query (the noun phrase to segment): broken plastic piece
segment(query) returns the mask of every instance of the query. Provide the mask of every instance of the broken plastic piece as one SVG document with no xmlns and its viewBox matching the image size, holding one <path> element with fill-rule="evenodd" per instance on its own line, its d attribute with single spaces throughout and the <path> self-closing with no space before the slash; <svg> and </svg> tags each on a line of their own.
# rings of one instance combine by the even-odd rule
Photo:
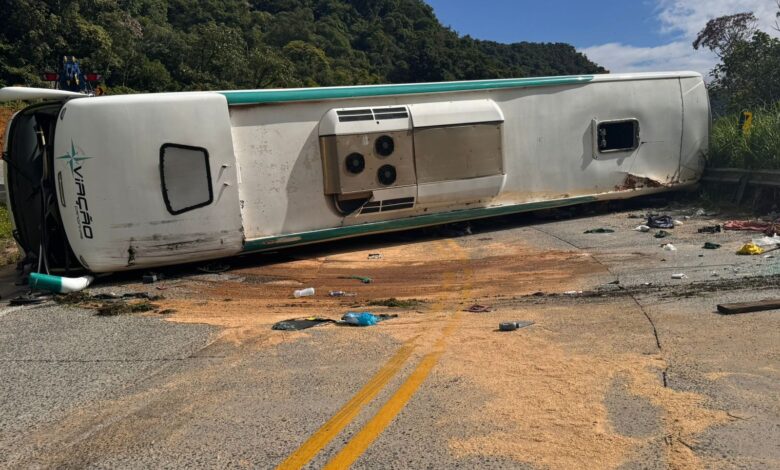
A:
<svg viewBox="0 0 780 470">
<path fill-rule="evenodd" d="M 685 279 L 689 277 L 686 274 L 682 273 L 672 274 L 672 279 Z"/>
<path fill-rule="evenodd" d="M 343 276 L 339 278 L 342 279 L 353 279 L 358 280 L 365 284 L 369 284 L 372 283 L 372 279 L 370 277 L 358 276 Z"/>
<path fill-rule="evenodd" d="M 518 329 L 527 327 L 532 325 L 535 323 L 532 321 L 517 321 L 513 322 L 503 322 L 499 324 L 499 331 L 514 331 Z"/>
<path fill-rule="evenodd" d="M 330 291 L 329 294 L 330 297 L 352 297 L 357 296 L 357 293 L 353 293 L 342 291 Z"/>
<path fill-rule="evenodd" d="M 703 249 L 708 249 L 712 250 L 721 248 L 721 245 L 716 243 L 709 242 L 705 242 Z"/>
<path fill-rule="evenodd" d="M 651 228 L 649 226 L 645 225 L 639 225 L 633 230 L 645 233 L 650 231 Z"/>
<path fill-rule="evenodd" d="M 474 313 L 487 313 L 492 311 L 492 307 L 485 305 L 475 304 L 465 310 Z"/>
<path fill-rule="evenodd" d="M 39 273 L 30 273 L 29 278 L 29 285 L 31 289 L 48 291 L 56 293 L 63 293 L 76 292 L 84 289 L 90 285 L 95 278 L 91 276 L 84 276 L 76 278 L 64 277 L 57 276 Z"/>
<path fill-rule="evenodd" d="M 677 249 L 673 244 L 669 243 L 667 244 L 662 245 L 665 252 L 666 251 L 677 251 Z"/>
</svg>

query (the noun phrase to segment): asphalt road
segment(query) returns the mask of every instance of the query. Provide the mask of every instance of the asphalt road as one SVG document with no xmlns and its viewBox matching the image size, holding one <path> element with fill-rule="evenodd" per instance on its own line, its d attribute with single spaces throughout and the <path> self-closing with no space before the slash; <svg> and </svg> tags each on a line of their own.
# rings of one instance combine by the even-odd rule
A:
<svg viewBox="0 0 780 470">
<path fill-rule="evenodd" d="M 673 212 L 683 223 L 667 241 L 631 230 L 642 221 L 626 216 L 641 209 L 557 219 L 516 217 L 472 223 L 472 234 L 455 237 L 448 231 L 429 230 L 332 244 L 278 255 L 229 261 L 234 268 L 219 275 L 177 270 L 159 289 L 137 283 L 134 275 L 106 279 L 91 292 L 144 290 L 165 295 L 158 308 L 177 312 L 98 317 L 89 309 L 51 304 L 0 308 L 0 462 L 3 467 L 190 467 L 424 468 L 780 468 L 780 311 L 724 316 L 715 313 L 715 304 L 780 297 L 780 258 L 740 257 L 733 253 L 751 235 L 742 233 L 700 235 L 695 228 L 722 220 L 719 216 L 683 218 L 698 208 L 679 206 Z M 271 331 L 274 321 L 313 314 L 334 318 L 353 309 L 400 315 L 369 329 L 326 325 L 301 332 Z M 390 297 L 422 299 L 425 303 L 409 308 L 371 307 L 367 301 Z M 495 331 L 499 321 L 532 320 L 535 325 L 509 334 Z M 314 285 L 319 295 L 306 299 L 290 299 L 293 288 Z M 321 293 L 338 287 L 358 292 L 355 298 L 331 299 Z M 345 274 L 367 274 L 375 280 L 370 286 L 341 279 Z M 473 303 L 490 305 L 495 311 L 479 314 L 462 311 Z M 613 228 L 614 234 L 583 234 L 596 226 Z M 702 250 L 704 240 L 723 244 L 719 251 Z M 679 250 L 665 252 L 659 245 L 670 240 Z M 382 253 L 382 260 L 368 260 L 367 253 Z M 673 280 L 674 273 L 686 273 L 687 279 Z"/>
</svg>

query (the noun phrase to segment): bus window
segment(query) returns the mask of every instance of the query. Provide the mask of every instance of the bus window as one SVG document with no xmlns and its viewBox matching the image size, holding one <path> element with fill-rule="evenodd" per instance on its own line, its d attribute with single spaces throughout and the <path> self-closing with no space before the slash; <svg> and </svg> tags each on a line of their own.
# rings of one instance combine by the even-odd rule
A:
<svg viewBox="0 0 780 470">
<path fill-rule="evenodd" d="M 635 119 L 617 121 L 599 122 L 597 130 L 598 148 L 599 152 L 607 152 L 630 151 L 636 149 L 639 143 L 639 122 Z"/>
<path fill-rule="evenodd" d="M 160 167 L 163 197 L 168 211 L 172 214 L 177 215 L 201 207 L 208 205 L 213 201 L 213 192 L 209 164 L 209 156 L 207 150 L 203 148 L 172 144 L 164 144 L 160 151 Z"/>
</svg>

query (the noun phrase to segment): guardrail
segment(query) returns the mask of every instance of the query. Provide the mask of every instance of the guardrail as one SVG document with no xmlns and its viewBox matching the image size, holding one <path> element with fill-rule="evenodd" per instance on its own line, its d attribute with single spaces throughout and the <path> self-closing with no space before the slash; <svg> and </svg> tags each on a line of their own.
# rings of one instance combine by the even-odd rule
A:
<svg viewBox="0 0 780 470">
<path fill-rule="evenodd" d="M 755 170 L 732 168 L 710 168 L 705 171 L 702 180 L 706 182 L 726 183 L 780 188 L 780 170 Z"/>
<path fill-rule="evenodd" d="M 734 168 L 710 168 L 705 171 L 702 177 L 702 181 L 711 183 L 730 184 L 734 184 L 738 185 L 737 191 L 735 197 L 735 202 L 739 204 L 743 199 L 747 186 L 756 186 L 760 188 L 780 188 L 780 171 L 776 170 L 754 170 Z"/>
</svg>

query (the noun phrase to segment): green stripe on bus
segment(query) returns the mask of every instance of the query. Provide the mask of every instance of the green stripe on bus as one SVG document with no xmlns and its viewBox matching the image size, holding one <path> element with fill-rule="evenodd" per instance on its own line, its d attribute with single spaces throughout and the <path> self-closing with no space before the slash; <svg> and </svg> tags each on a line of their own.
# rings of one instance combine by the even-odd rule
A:
<svg viewBox="0 0 780 470">
<path fill-rule="evenodd" d="M 491 80 L 389 85 L 374 85 L 362 86 L 300 89 L 278 89 L 239 91 L 225 91 L 219 92 L 227 97 L 228 104 L 235 105 L 326 100 L 352 98 L 419 94 L 516 88 L 570 85 L 589 82 L 593 80 L 593 75 L 582 75 L 578 76 L 568 76 Z"/>
<path fill-rule="evenodd" d="M 243 252 L 253 252 L 270 250 L 338 239 L 385 232 L 397 231 L 421 227 L 468 220 L 569 206 L 597 201 L 597 197 L 589 196 L 568 199 L 537 202 L 514 205 L 470 209 L 447 212 L 383 221 L 304 232 L 248 240 L 244 241 Z"/>
</svg>

